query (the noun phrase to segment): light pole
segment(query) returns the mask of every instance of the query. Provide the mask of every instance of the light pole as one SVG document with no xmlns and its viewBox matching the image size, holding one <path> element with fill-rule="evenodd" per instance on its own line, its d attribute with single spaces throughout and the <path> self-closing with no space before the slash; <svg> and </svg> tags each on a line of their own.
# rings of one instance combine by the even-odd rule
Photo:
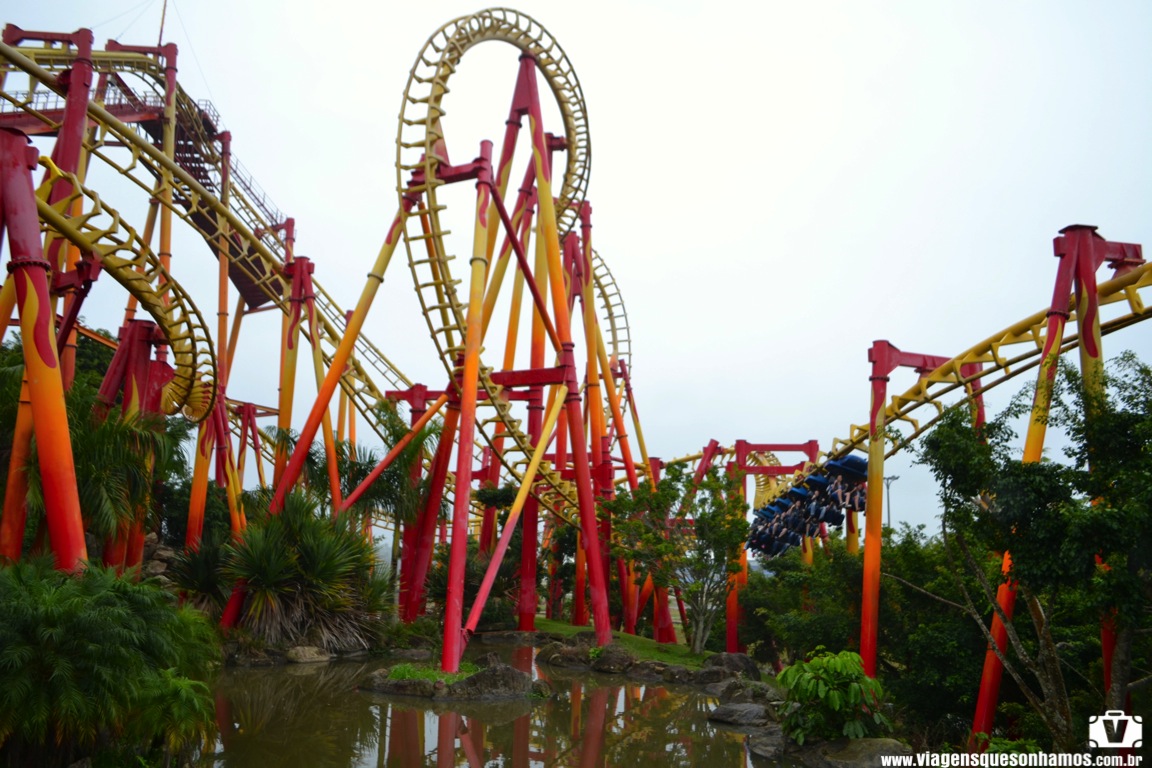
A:
<svg viewBox="0 0 1152 768">
<path fill-rule="evenodd" d="M 891 496 L 890 489 L 892 483 L 900 479 L 900 476 L 885 476 L 883 480 L 885 488 L 885 492 L 887 507 L 887 527 L 891 528 Z"/>
</svg>

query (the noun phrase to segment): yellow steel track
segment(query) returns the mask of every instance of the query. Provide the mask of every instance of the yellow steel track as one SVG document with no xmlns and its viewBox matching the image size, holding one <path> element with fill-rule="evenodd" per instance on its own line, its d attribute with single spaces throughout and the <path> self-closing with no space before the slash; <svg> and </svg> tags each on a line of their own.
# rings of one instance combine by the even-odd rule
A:
<svg viewBox="0 0 1152 768">
<path fill-rule="evenodd" d="M 243 168 L 233 158 L 228 205 L 220 201 L 223 161 L 215 141 L 218 118 L 208 104 L 198 103 L 177 86 L 176 117 L 181 133 L 181 158 L 166 157 L 146 130 L 144 121 L 124 122 L 116 115 L 160 109 L 164 98 L 164 63 L 153 55 L 127 52 L 92 51 L 94 74 L 107 82 L 105 90 L 94 94 L 87 113 L 95 129 L 84 141 L 90 169 L 99 161 L 152 196 L 165 178 L 174 185 L 170 211 L 200 235 L 214 253 L 221 242 L 227 242 L 230 276 L 242 290 L 249 310 L 270 304 L 287 313 L 290 309 L 281 272 L 287 247 L 276 227 L 285 220 Z M 54 135 L 60 126 L 58 118 L 65 96 L 56 83 L 59 73 L 73 65 L 74 54 L 58 47 L 16 47 L 0 43 L 0 73 L 6 77 L 0 92 L 0 111 L 26 116 L 26 133 Z M 383 437 L 373 406 L 384 396 L 376 381 L 383 381 L 386 388 L 406 389 L 413 383 L 368 339 L 361 335 L 341 384 L 367 422 Z M 328 362 L 343 333 L 345 312 L 314 279 L 321 349 Z M 122 259 L 126 245 L 100 233 L 101 242 L 91 240 L 99 233 L 94 228 L 83 241 L 99 250 L 112 249 Z M 8 88 L 8 75 L 26 74 L 31 87 L 20 92 Z M 133 247 L 148 248 L 120 216 L 118 222 L 123 232 L 132 232 Z M 144 279 L 158 281 L 161 273 L 155 269 L 144 269 Z M 138 278 L 131 278 L 134 291 L 146 291 Z M 163 291 L 153 282 L 152 292 Z"/>
<path fill-rule="evenodd" d="M 900 431 L 900 438 L 889 442 L 885 455 L 890 457 L 936 424 L 947 409 L 968 401 L 1038 366 L 1046 340 L 1048 309 L 1043 309 L 976 344 L 918 380 L 916 384 L 903 393 L 891 396 L 882 414 L 884 430 Z M 1152 263 L 1139 266 L 1126 274 L 1098 284 L 1097 291 L 1100 308 L 1115 305 L 1114 316 L 1101 322 L 1101 335 L 1108 335 L 1152 317 L 1142 298 L 1152 285 Z M 824 460 L 841 458 L 856 450 L 866 450 L 869 437 L 868 425 L 852 425 L 848 439 L 835 439 Z M 1074 349 L 1079 341 L 1078 333 L 1068 333 L 1060 341 L 1061 354 Z M 1075 297 L 1070 295 L 1068 329 L 1074 328 L 1077 316 Z M 979 373 L 965 376 L 961 373 L 970 363 L 983 366 Z M 791 488 L 786 482 L 764 501 L 765 504 Z M 919 410 L 930 405 L 926 416 L 920 415 Z"/>
<path fill-rule="evenodd" d="M 105 204 L 97 193 L 81 185 L 74 175 L 61 173 L 48 159 L 42 158 L 41 163 L 48 171 L 48 178 L 37 194 L 37 208 L 46 236 L 58 235 L 98 260 L 103 271 L 123 286 L 155 320 L 172 350 L 175 376 L 162 390 L 161 407 L 165 414 L 180 412 L 194 422 L 202 421 L 211 412 L 215 399 L 216 363 L 212 342 L 202 316 L 184 289 L 167 274 L 156 255 L 131 227 L 124 222 L 118 212 Z M 74 193 L 51 206 L 46 202 L 49 191 L 62 177 L 71 182 Z M 84 201 L 79 215 L 68 216 L 63 212 L 73 210 L 73 202 L 81 196 Z"/>
<path fill-rule="evenodd" d="M 572 228 L 587 185 L 590 156 L 588 125 L 582 91 L 567 57 L 553 37 L 536 20 L 510 9 L 491 9 L 453 20 L 434 32 L 418 55 L 404 92 L 397 143 L 397 187 L 400 196 L 421 193 L 424 205 L 403 230 L 409 264 L 428 326 L 448 375 L 454 378 L 463 346 L 467 297 L 457 291 L 460 280 L 452 278 L 451 263 L 455 257 L 447 252 L 443 216 L 446 206 L 439 201 L 438 190 L 444 183 L 437 178 L 443 136 L 441 119 L 447 114 L 442 101 L 449 92 L 448 83 L 467 51 L 479 43 L 494 41 L 508 43 L 533 57 L 559 108 L 567 146 L 566 161 L 556 206 L 561 234 Z M 492 367 L 480 365 L 480 389 L 487 395 L 478 402 L 477 422 L 486 440 L 492 441 L 497 423 L 503 425 L 504 448 L 500 455 L 507 470 L 518 479 L 534 447 L 499 386 L 491 380 Z M 604 310 L 611 355 L 626 359 L 630 356 L 630 334 L 620 292 L 606 264 L 596 255 L 592 278 Z M 548 509 L 577 508 L 575 487 L 545 462 L 537 477 L 546 486 L 537 496 Z M 423 181 L 414 187 L 409 181 L 416 172 Z M 414 226 L 411 221 L 423 218 L 425 226 Z"/>
</svg>

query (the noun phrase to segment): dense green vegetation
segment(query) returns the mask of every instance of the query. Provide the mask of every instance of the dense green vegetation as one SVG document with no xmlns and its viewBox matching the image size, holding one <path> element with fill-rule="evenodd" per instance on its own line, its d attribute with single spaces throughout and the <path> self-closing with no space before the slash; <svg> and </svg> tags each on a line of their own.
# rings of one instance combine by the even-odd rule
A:
<svg viewBox="0 0 1152 768">
<path fill-rule="evenodd" d="M 177 607 L 175 597 L 152 582 L 137 583 L 117 576 L 113 570 L 91 567 L 75 577 L 53 570 L 50 562 L 37 559 L 0 568 L 0 699 L 0 759 L 11 766 L 63 766 L 83 757 L 95 757 L 110 766 L 135 763 L 137 757 L 152 761 L 186 758 L 202 746 L 212 724 L 213 706 L 204 681 L 217 653 L 213 630 L 197 610 Z"/>
<path fill-rule="evenodd" d="M 409 680 L 414 679 L 439 681 L 450 684 L 469 677 L 477 673 L 480 669 L 476 664 L 469 662 L 461 662 L 457 672 L 449 673 L 434 667 L 409 663 L 403 663 L 392 666 L 388 671 L 388 679 L 399 680 Z"/>
<path fill-rule="evenodd" d="M 1077 751 L 1085 744 L 1088 718 L 1110 709 L 1148 710 L 1152 675 L 1152 457 L 1152 369 L 1127 355 L 1112 364 L 1103 395 L 1086 393 L 1075 370 L 1063 370 L 1047 418 L 1047 426 L 1069 438 L 1063 459 L 1024 464 L 1012 425 L 1028 412 L 1025 398 L 978 430 L 965 407 L 951 411 L 923 442 L 920 455 L 939 480 L 943 513 L 940 533 L 929 536 L 923 527 L 884 531 L 878 674 L 891 703 L 899 734 L 919 747 L 965 747 L 972 721 L 997 587 L 1002 582 L 1001 553 L 1010 549 L 1018 598 L 1009 635 L 996 729 L 988 741 L 996 750 L 1036 744 L 1049 751 Z M 741 597 L 748 619 L 743 632 L 758 659 L 780 665 L 807 660 L 818 646 L 850 650 L 858 647 L 861 560 L 848 554 L 841 539 L 835 535 L 810 567 L 794 552 L 768 563 L 768 572 L 753 573 Z M 1101 626 L 1110 622 L 1117 637 L 1109 690 L 1104 687 Z"/>
</svg>

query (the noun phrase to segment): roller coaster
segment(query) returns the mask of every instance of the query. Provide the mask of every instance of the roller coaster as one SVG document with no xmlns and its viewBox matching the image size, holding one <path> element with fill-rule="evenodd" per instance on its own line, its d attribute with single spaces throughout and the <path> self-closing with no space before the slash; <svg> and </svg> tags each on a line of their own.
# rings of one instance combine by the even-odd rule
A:
<svg viewBox="0 0 1152 768">
<path fill-rule="evenodd" d="M 92 32 L 33 32 L 6 26 L 0 48 L 0 222 L 8 236 L 9 274 L 0 293 L 1 334 L 17 317 L 25 353 L 26 385 L 18 412 L 11 468 L 26 463 L 33 434 L 38 445 L 51 546 L 61 569 L 74 570 L 88 558 L 63 405 L 72 374 L 81 307 L 102 272 L 125 289 L 129 301 L 103 394 L 110 405 L 119 396 L 126 412 L 178 413 L 199 425 L 186 547 L 199 547 L 210 466 L 227 494 L 234 536 L 244 533 L 245 456 L 278 507 L 299 478 L 309 445 L 318 437 L 326 444 L 332 510 L 338 514 L 365 489 L 342 496 L 334 455 L 335 437 L 354 433 L 356 417 L 385 438 L 376 404 L 387 399 L 402 403 L 415 432 L 436 418 L 443 426 L 437 450 L 425 462 L 431 489 L 418 520 L 402 529 L 401 615 L 409 621 L 421 611 L 443 503 L 450 499 L 450 553 L 442 667 L 454 672 L 514 528 L 523 531 L 519 627 L 533 630 L 540 530 L 567 524 L 579 530 L 597 642 L 610 643 L 613 622 L 608 603 L 611 520 L 598 513 L 597 501 L 658 474 L 660 463 L 648 456 L 631 381 L 631 333 L 620 287 L 592 241 L 590 130 L 582 90 L 563 48 L 536 20 L 510 9 L 491 9 L 453 20 L 437 30 L 419 51 L 403 92 L 396 143 L 395 210 L 355 308 L 345 311 L 314 277 L 325 266 L 294 253 L 296 221 L 279 210 L 231 154 L 231 137 L 211 103 L 194 100 L 177 82 L 175 45 L 94 47 Z M 933 425 L 948 406 L 971 400 L 1026 371 L 1037 369 L 1037 408 L 1042 406 L 1060 354 L 1078 347 L 1088 377 L 1099 375 L 1101 337 L 1149 317 L 1141 297 L 1152 281 L 1138 245 L 1108 242 L 1089 227 L 1070 227 L 1054 241 L 1060 264 L 1051 305 L 953 357 L 906 353 L 882 340 L 870 350 L 872 406 L 867 423 L 832 443 L 710 442 L 701 453 L 675 460 L 696 465 L 697 477 L 718 461 L 755 477 L 754 520 L 747 550 L 770 559 L 796 545 L 809 557 L 829 525 L 843 525 L 851 552 L 859 551 L 858 513 L 865 514 L 865 542 L 880 541 L 884 460 Z M 412 382 L 364 332 L 366 317 L 401 242 L 424 320 L 445 374 L 441 382 Z M 492 140 L 470 148 L 451 144 L 450 83 L 473 46 L 502 42 L 518 51 L 518 66 L 509 75 L 511 102 L 497 154 Z M 282 318 L 277 403 L 242 402 L 228 396 L 244 319 L 269 309 Z M 196 234 L 217 260 L 217 325 L 210 328 L 171 261 L 176 227 Z M 269 440 L 256 419 L 273 419 L 281 431 L 293 427 L 299 344 L 308 347 L 317 390 L 293 452 Z M 880 547 L 865 545 L 861 651 L 868 674 L 874 674 Z M 0 558 L 18 559 L 25 521 L 23 473 L 10 470 L 0 528 Z M 466 618 L 461 589 L 469 536 L 476 531 L 492 560 L 480 596 Z M 471 490 L 478 483 L 512 483 L 520 491 L 498 536 L 495 511 L 476 502 Z M 99 176 L 127 181 L 150 200 L 146 211 L 123 211 L 87 184 Z M 106 549 L 126 568 L 140 563 L 142 521 Z M 643 591 L 621 578 L 622 628 L 635 632 Z M 674 641 L 667 590 L 654 590 L 656 639 Z M 919 381 L 903 394 L 888 396 L 887 379 L 900 366 L 914 368 Z M 729 603 L 728 650 L 740 648 L 735 589 Z M 1030 431 L 1026 459 L 1037 460 L 1044 435 Z M 240 586 L 224 615 L 233 623 L 245 597 Z M 43 158 L 28 138 L 52 142 L 51 155 Z M 1096 273 L 1106 263 L 1115 275 L 1097 284 Z M 503 339 L 491 326 L 506 311 Z M 551 133 L 544 124 L 546 115 L 559 115 Z"/>
</svg>

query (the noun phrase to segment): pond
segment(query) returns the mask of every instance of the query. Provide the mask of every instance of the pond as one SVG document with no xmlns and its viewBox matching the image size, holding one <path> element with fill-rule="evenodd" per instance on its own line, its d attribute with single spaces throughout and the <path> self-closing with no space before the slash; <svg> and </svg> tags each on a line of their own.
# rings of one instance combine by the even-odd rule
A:
<svg viewBox="0 0 1152 768">
<path fill-rule="evenodd" d="M 421 699 L 383 695 L 356 689 L 359 679 L 387 663 L 381 660 L 254 669 L 231 668 L 221 671 L 214 688 L 219 730 L 214 752 L 202 764 L 219 768 L 253 768 L 274 765 L 284 768 L 408 768 L 463 766 L 470 768 L 535 768 L 543 766 L 706 766 L 720 768 L 746 768 L 752 764 L 741 733 L 717 727 L 706 719 L 716 700 L 694 689 L 625 682 L 621 677 L 535 666 L 532 647 L 502 648 L 498 653 L 512 665 L 548 681 L 556 694 L 547 700 L 440 704 Z"/>
</svg>

